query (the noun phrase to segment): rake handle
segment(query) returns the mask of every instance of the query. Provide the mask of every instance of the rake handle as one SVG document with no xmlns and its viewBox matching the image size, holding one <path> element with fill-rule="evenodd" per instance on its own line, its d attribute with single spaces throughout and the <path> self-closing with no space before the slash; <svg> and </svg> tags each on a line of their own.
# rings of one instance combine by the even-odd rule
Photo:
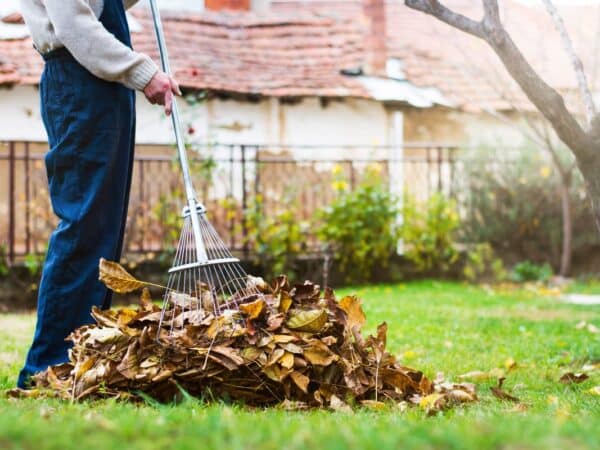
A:
<svg viewBox="0 0 600 450">
<path fill-rule="evenodd" d="M 206 262 L 208 259 L 201 232 L 197 213 L 196 212 L 199 206 L 202 211 L 204 207 L 196 198 L 196 194 L 192 182 L 186 148 L 181 129 L 181 124 L 177 100 L 174 96 L 172 106 L 172 112 L 171 117 L 177 145 L 178 155 L 183 175 L 187 200 L 191 213 L 192 226 L 195 240 L 197 256 L 199 262 Z M 149 0 L 159 51 L 162 68 L 165 73 L 170 76 L 172 75 L 169 60 L 168 51 L 166 45 L 161 17 L 156 0 Z"/>
</svg>

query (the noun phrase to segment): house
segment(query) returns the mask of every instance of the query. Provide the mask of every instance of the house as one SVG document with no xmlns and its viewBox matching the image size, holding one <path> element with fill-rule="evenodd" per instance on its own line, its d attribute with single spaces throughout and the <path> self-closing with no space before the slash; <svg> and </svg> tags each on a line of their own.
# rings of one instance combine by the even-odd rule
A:
<svg viewBox="0 0 600 450">
<path fill-rule="evenodd" d="M 446 146 L 469 144 L 520 145 L 525 139 L 516 126 L 497 119 L 493 113 L 500 111 L 510 117 L 514 110 L 533 111 L 485 44 L 391 0 L 208 0 L 199 8 L 200 0 L 179 1 L 180 7 L 194 6 L 195 11 L 165 10 L 163 20 L 174 72 L 187 96 L 182 108 L 189 139 L 204 156 L 208 152 L 219 161 L 219 176 L 226 182 L 200 183 L 202 195 L 215 201 L 225 196 L 245 202 L 248 186 L 261 178 L 263 192 L 269 192 L 273 206 L 282 199 L 292 173 L 301 173 L 305 183 L 296 194 L 309 211 L 331 196 L 319 182 L 337 159 L 347 164 L 352 176 L 358 159 L 386 160 L 392 188 L 399 192 L 408 184 L 419 191 L 448 177 Z M 4 201 L 11 189 L 31 195 L 43 190 L 43 171 L 39 155 L 44 153 L 46 137 L 39 114 L 37 85 L 43 62 L 33 49 L 16 5 L 8 2 L 0 11 L 0 142 L 13 143 L 0 149 L 0 179 L 13 180 L 0 186 L 0 231 L 2 237 L 33 227 L 26 215 L 15 212 L 15 202 Z M 136 168 L 135 189 L 150 179 L 154 184 L 133 195 L 140 205 L 151 204 L 175 185 L 161 175 L 172 154 L 172 127 L 161 111 L 138 94 L 138 156 L 146 160 Z M 503 11 L 537 69 L 559 78 L 550 80 L 566 92 L 576 92 L 574 80 L 557 38 L 540 37 L 540 30 L 551 30 L 551 23 L 538 8 L 524 6 L 510 0 Z M 574 7 L 566 9 L 570 30 L 576 30 L 576 49 L 584 51 L 583 61 L 596 61 L 586 44 L 599 28 L 594 16 Z M 158 59 L 150 14 L 143 4 L 130 12 L 134 46 Z M 463 13 L 478 16 L 477 1 L 447 0 L 449 4 Z M 271 172 L 271 185 L 265 185 L 260 169 L 272 159 L 279 159 L 279 173 Z M 25 155 L 38 155 L 31 167 L 14 163 L 12 178 L 6 162 L 9 154 L 17 161 Z M 396 161 L 414 157 L 416 163 L 409 166 Z M 298 165 L 297 160 L 310 161 L 310 167 Z M 30 241 L 22 235 L 19 242 Z"/>
</svg>

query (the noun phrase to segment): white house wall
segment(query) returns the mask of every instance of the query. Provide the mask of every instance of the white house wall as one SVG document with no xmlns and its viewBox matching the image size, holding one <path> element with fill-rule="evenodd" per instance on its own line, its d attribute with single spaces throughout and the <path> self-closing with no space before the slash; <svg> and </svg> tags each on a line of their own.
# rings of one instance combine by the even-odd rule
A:
<svg viewBox="0 0 600 450">
<path fill-rule="evenodd" d="M 32 86 L 22 86 L 12 89 L 0 89 L 0 141 L 4 140 L 27 141 L 46 141 L 47 137 L 41 120 L 39 102 L 39 92 L 37 88 Z"/>
<path fill-rule="evenodd" d="M 190 106 L 181 101 L 181 115 L 186 129 L 193 129 L 192 140 L 228 143 L 302 145 L 323 145 L 327 146 L 354 145 L 370 146 L 387 144 L 389 133 L 386 111 L 381 103 L 367 100 L 349 99 L 342 101 L 332 101 L 323 106 L 317 98 L 309 98 L 296 103 L 282 103 L 275 99 L 265 99 L 258 102 L 246 102 L 216 99 Z M 44 142 L 46 137 L 39 111 L 39 93 L 37 88 L 30 86 L 20 86 L 0 91 L 0 140 L 22 140 Z M 164 116 L 161 108 L 150 104 L 138 93 L 137 104 L 137 143 L 142 144 L 170 145 L 174 140 L 170 120 Z"/>
</svg>

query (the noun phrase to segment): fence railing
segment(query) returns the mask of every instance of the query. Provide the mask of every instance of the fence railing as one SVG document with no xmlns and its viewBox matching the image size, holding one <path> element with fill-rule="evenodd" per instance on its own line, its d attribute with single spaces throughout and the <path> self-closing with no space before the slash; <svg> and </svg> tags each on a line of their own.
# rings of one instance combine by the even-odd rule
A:
<svg viewBox="0 0 600 450">
<path fill-rule="evenodd" d="M 207 205 L 212 222 L 234 251 L 248 253 L 248 228 L 243 212 L 260 197 L 265 217 L 275 214 L 281 207 L 294 208 L 298 221 L 310 219 L 318 209 L 327 206 L 339 193 L 339 183 L 347 183 L 351 188 L 361 181 L 367 167 L 377 167 L 383 180 L 399 193 L 407 189 L 422 198 L 438 190 L 451 195 L 456 173 L 456 147 L 448 145 L 420 144 L 406 144 L 401 148 L 378 146 L 300 146 L 216 144 L 194 147 L 191 151 L 195 186 L 200 199 Z M 25 255 L 43 253 L 49 236 L 56 223 L 48 196 L 44 160 L 45 146 L 39 143 L 19 142 L 0 142 L 0 245 L 4 247 L 10 263 Z M 177 217 L 184 203 L 180 172 L 171 149 L 167 147 L 139 146 L 136 150 L 125 247 L 125 251 L 130 253 L 159 252 L 174 245 L 180 224 Z M 307 248 L 317 244 L 307 235 Z"/>
</svg>

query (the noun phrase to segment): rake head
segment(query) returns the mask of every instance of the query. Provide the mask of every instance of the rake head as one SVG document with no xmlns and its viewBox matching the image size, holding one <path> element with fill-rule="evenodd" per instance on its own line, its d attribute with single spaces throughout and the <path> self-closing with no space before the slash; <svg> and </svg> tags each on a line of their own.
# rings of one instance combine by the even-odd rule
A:
<svg viewBox="0 0 600 450">
<path fill-rule="evenodd" d="M 174 259 L 173 265 L 169 271 L 169 277 L 164 297 L 159 329 L 166 329 L 170 335 L 189 324 L 200 323 L 209 313 L 218 316 L 226 314 L 236 315 L 239 305 L 253 301 L 263 296 L 261 292 L 264 283 L 262 279 L 249 276 L 242 267 L 239 260 L 233 256 L 210 222 L 206 219 L 206 209 L 201 204 L 197 204 L 194 212 L 189 206 L 183 209 L 184 224 Z"/>
</svg>

